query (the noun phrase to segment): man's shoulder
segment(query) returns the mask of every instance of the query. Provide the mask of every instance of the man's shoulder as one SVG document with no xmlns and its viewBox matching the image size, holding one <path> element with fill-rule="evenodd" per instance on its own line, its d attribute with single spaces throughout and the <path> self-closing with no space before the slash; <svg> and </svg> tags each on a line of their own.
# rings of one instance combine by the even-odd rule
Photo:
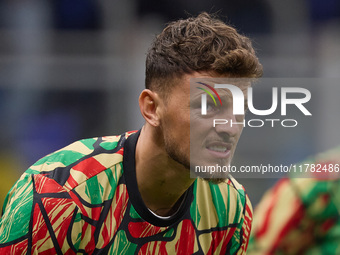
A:
<svg viewBox="0 0 340 255">
<path fill-rule="evenodd" d="M 230 216 L 228 217 L 236 222 L 240 221 L 243 214 L 247 211 L 252 215 L 252 207 L 249 199 L 242 185 L 237 182 L 234 178 L 230 177 L 223 182 L 216 184 L 204 180 L 198 179 L 197 182 L 197 192 L 198 200 L 202 200 L 202 202 L 207 203 L 207 201 L 211 201 L 210 208 L 216 208 L 216 212 L 224 212 Z M 203 198 L 198 198 L 201 196 Z"/>
<path fill-rule="evenodd" d="M 79 140 L 40 159 L 24 173 L 29 174 L 54 180 L 58 184 L 68 190 L 72 189 L 91 178 L 99 175 L 107 170 L 122 172 L 122 166 L 124 146 L 124 142 L 128 136 L 136 131 L 131 131 L 120 135 L 99 137 Z"/>
<path fill-rule="evenodd" d="M 240 199 L 244 200 L 247 197 L 246 192 L 243 186 L 239 183 L 234 178 L 230 176 L 230 177 L 222 182 L 216 184 L 213 182 L 200 179 L 197 180 L 197 185 L 200 186 L 206 186 L 213 194 L 220 193 L 227 196 L 236 196 Z"/>
</svg>

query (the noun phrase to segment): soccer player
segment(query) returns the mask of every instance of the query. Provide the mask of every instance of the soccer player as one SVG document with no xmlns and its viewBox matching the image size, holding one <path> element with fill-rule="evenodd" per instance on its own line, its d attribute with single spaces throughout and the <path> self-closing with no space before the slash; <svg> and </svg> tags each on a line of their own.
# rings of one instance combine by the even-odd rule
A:
<svg viewBox="0 0 340 255">
<path fill-rule="evenodd" d="M 76 142 L 41 159 L 28 169 L 10 191 L 6 199 L 0 224 L 0 254 L 6 254 L 195 254 L 242 254 L 246 253 L 252 218 L 251 205 L 243 187 L 230 177 L 216 181 L 190 177 L 190 118 L 192 107 L 189 95 L 191 78 L 240 77 L 259 77 L 262 73 L 262 67 L 256 56 L 249 39 L 237 33 L 236 29 L 205 13 L 198 16 L 170 23 L 155 39 L 146 57 L 146 89 L 142 91 L 139 100 L 140 109 L 146 124 L 138 131 L 127 132 L 121 135 L 87 139 Z M 201 140 L 196 142 L 197 160 L 214 158 L 229 165 L 242 130 L 242 125 L 231 127 L 223 124 L 215 128 L 211 126 L 194 127 Z M 208 107 L 209 114 L 220 114 L 219 109 L 212 110 Z"/>
</svg>

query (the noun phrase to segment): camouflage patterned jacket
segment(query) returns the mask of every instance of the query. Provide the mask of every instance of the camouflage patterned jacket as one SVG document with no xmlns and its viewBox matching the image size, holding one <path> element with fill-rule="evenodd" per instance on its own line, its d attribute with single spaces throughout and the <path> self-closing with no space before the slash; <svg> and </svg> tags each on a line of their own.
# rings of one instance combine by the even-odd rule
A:
<svg viewBox="0 0 340 255">
<path fill-rule="evenodd" d="M 184 196 L 182 205 L 174 215 L 164 219 L 152 214 L 144 204 L 137 187 L 135 168 L 135 148 L 139 133 L 128 132 L 120 136 L 104 137 L 78 141 L 41 159 L 26 171 L 10 191 L 6 199 L 0 224 L 0 254 L 171 254 L 244 254 L 247 248 L 252 218 L 252 208 L 243 188 L 234 179 L 218 185 L 197 179 Z"/>
</svg>

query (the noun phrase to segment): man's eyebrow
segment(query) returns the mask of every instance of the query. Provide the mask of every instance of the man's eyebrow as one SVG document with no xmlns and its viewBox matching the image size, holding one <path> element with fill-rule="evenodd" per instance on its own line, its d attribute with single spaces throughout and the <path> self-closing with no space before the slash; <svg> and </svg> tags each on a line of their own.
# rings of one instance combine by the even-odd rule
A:
<svg viewBox="0 0 340 255">
<path fill-rule="evenodd" d="M 229 100 L 233 98 L 231 93 L 219 93 L 219 95 L 222 101 L 231 101 Z"/>
<path fill-rule="evenodd" d="M 202 93 L 198 93 L 193 95 L 190 94 L 190 99 L 189 97 L 190 101 L 200 99 L 202 94 L 204 94 L 203 90 Z"/>
</svg>

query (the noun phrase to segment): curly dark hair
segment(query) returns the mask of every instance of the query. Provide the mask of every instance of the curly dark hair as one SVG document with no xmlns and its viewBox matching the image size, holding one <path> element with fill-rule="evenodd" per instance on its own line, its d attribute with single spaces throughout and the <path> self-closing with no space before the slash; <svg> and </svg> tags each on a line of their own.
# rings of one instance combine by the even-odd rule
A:
<svg viewBox="0 0 340 255">
<path fill-rule="evenodd" d="M 240 34 L 232 27 L 212 15 L 204 12 L 195 17 L 191 17 L 187 19 L 172 22 L 156 37 L 147 53 L 146 62 L 146 75 L 145 86 L 149 89 L 161 92 L 168 91 L 171 87 L 171 78 L 178 78 L 185 74 L 202 71 L 211 71 L 221 76 L 225 75 L 229 77 L 256 78 L 262 76 L 262 66 L 256 56 L 250 39 Z"/>
</svg>

